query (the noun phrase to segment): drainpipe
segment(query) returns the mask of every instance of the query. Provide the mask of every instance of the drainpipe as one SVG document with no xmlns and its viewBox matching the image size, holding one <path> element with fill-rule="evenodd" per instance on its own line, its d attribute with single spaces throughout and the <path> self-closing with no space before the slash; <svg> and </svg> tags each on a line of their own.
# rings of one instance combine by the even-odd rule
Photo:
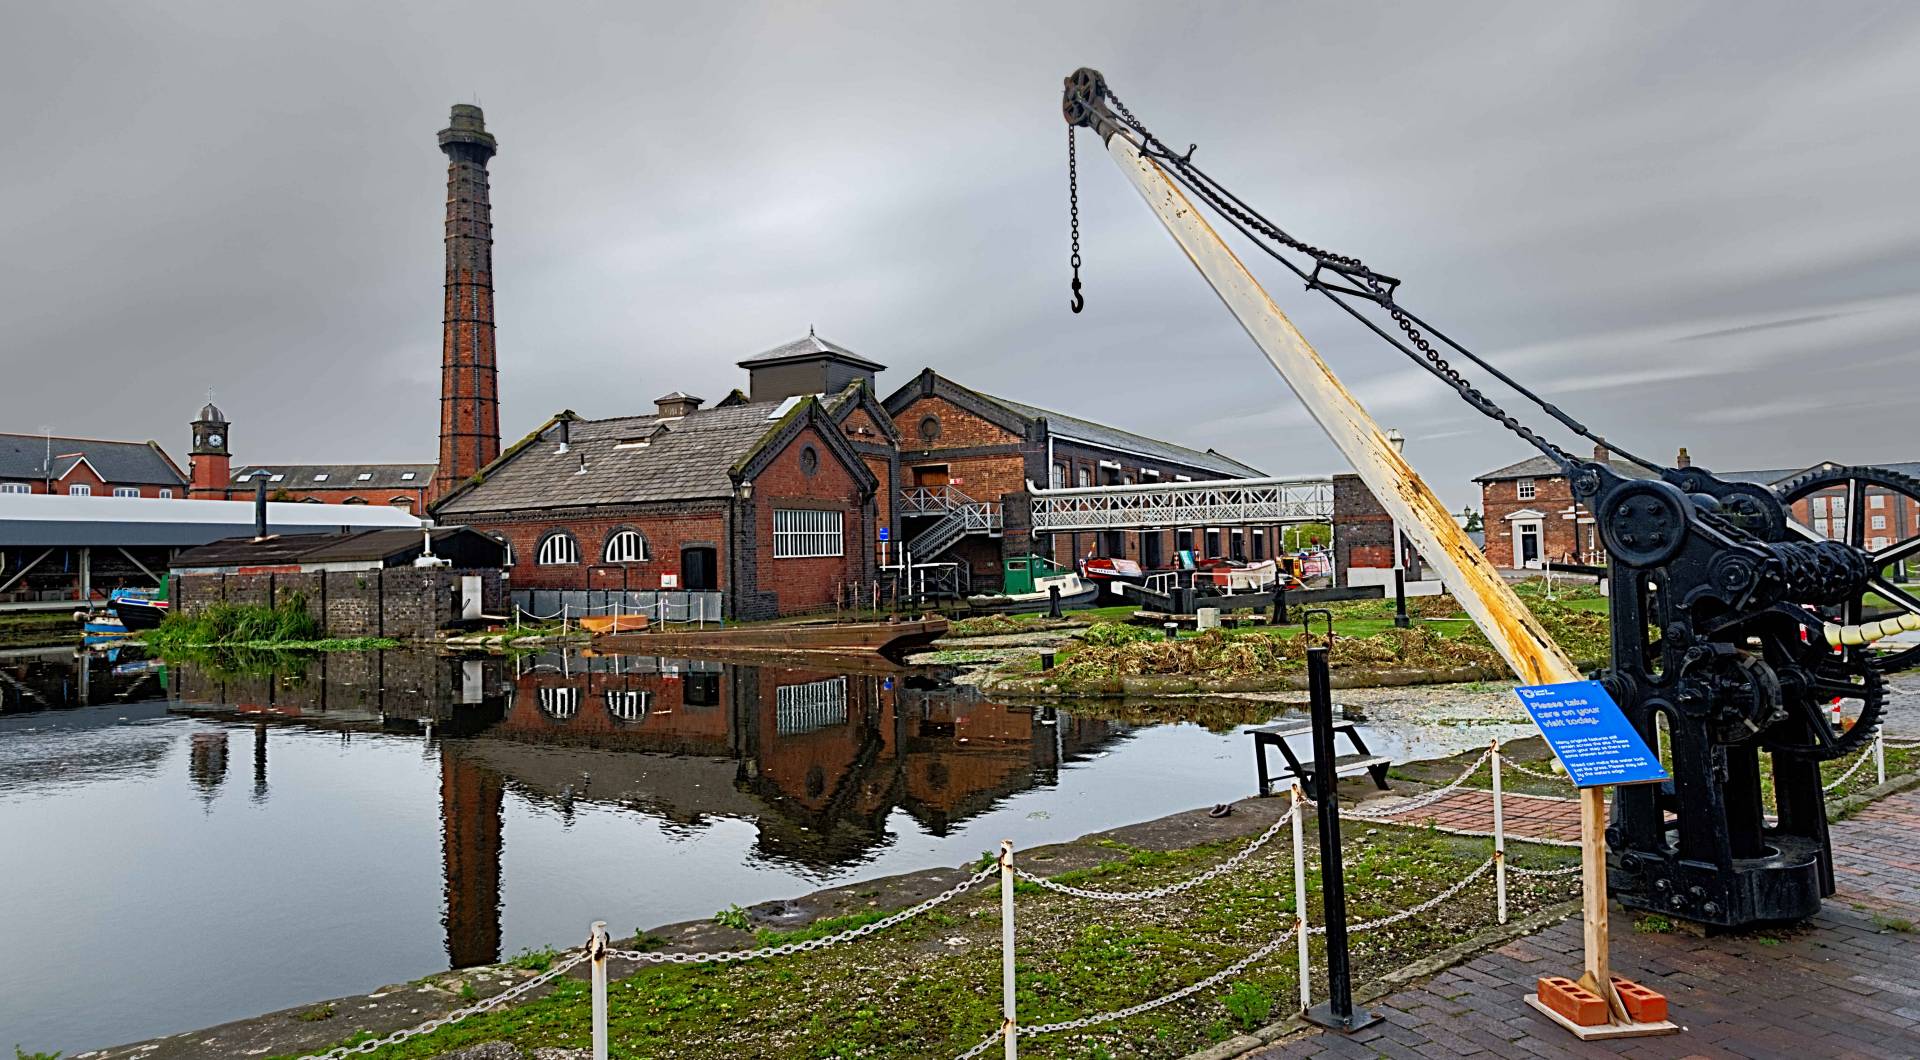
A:
<svg viewBox="0 0 1920 1060">
<path fill-rule="evenodd" d="M 255 505 L 256 540 L 267 538 L 267 502 L 266 479 L 256 476 Z"/>
</svg>

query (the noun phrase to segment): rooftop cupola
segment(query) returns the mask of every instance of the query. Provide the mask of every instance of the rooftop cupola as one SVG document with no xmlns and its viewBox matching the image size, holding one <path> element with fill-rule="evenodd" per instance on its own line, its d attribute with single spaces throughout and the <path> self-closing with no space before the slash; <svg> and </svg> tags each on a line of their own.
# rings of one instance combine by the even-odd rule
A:
<svg viewBox="0 0 1920 1060">
<path fill-rule="evenodd" d="M 755 402 L 777 401 L 799 395 L 836 393 L 858 379 L 873 389 L 875 374 L 886 367 L 818 336 L 810 328 L 808 336 L 737 362 L 749 372 L 750 399 Z"/>
<path fill-rule="evenodd" d="M 658 417 L 673 418 L 682 417 L 699 409 L 704 403 L 705 399 L 677 391 L 655 398 Z"/>
</svg>

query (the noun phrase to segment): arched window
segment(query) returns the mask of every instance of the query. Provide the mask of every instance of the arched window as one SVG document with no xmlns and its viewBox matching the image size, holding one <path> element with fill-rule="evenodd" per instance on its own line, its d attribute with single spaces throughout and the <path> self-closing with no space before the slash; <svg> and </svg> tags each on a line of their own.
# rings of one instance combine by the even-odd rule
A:
<svg viewBox="0 0 1920 1060">
<path fill-rule="evenodd" d="M 537 561 L 539 565 L 572 565 L 579 563 L 579 548 L 572 535 L 563 531 L 556 531 L 544 539 L 539 546 Z"/>
<path fill-rule="evenodd" d="M 650 709 L 651 693 L 643 690 L 609 690 L 604 693 L 607 708 L 612 717 L 622 722 L 638 722 L 646 717 Z"/>
<path fill-rule="evenodd" d="M 504 548 L 503 566 L 510 567 L 514 565 L 514 551 L 511 541 L 503 534 L 492 532 L 489 536 Z"/>
<path fill-rule="evenodd" d="M 561 687 L 542 687 L 537 690 L 538 707 L 541 712 L 552 718 L 563 721 L 574 717 L 579 710 L 580 688 L 562 685 Z"/>
<path fill-rule="evenodd" d="M 604 562 L 611 563 L 644 562 L 649 558 L 644 540 L 637 531 L 628 529 L 615 532 L 607 540 L 604 551 Z"/>
</svg>

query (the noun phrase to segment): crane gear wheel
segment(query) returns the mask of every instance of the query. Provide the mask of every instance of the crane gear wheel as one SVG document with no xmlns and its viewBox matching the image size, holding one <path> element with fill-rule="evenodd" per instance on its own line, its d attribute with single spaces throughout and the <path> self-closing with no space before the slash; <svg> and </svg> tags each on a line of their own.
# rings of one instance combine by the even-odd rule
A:
<svg viewBox="0 0 1920 1060">
<path fill-rule="evenodd" d="M 1920 569 L 1920 530 L 1880 548 L 1867 547 L 1874 535 L 1869 524 L 1874 510 L 1867 507 L 1868 487 L 1877 487 L 1893 494 L 1896 504 L 1880 510 L 1894 526 L 1898 505 L 1920 501 L 1920 479 L 1886 468 L 1866 466 L 1829 466 L 1810 471 L 1777 484 L 1774 492 L 1789 509 L 1793 504 L 1837 487 L 1845 490 L 1844 534 L 1846 542 L 1863 552 L 1871 569 L 1866 590 L 1839 603 L 1819 608 L 1826 621 L 1842 626 L 1854 626 L 1907 614 L 1920 616 L 1920 587 L 1893 582 L 1887 569 L 1899 563 Z M 1882 672 L 1895 672 L 1920 664 L 1920 645 L 1868 650 Z M 1817 539 L 1827 536 L 1797 523 L 1792 529 L 1807 537 Z M 1892 607 L 1866 599 L 1869 592 Z"/>
<path fill-rule="evenodd" d="M 1791 676 L 1781 682 L 1788 711 L 1799 716 L 1812 736 L 1810 743 L 1799 737 L 1783 737 L 1781 731 L 1787 723 L 1778 724 L 1760 738 L 1764 747 L 1779 753 L 1821 761 L 1846 757 L 1868 745 L 1881 724 L 1886 698 L 1885 678 L 1873 660 L 1855 655 L 1856 649 L 1849 649 L 1846 654 L 1828 654 L 1829 650 L 1816 643 L 1812 649 L 1823 656 L 1793 670 Z M 1859 700 L 1860 706 L 1850 725 L 1836 725 L 1830 703 L 1836 698 Z"/>
</svg>

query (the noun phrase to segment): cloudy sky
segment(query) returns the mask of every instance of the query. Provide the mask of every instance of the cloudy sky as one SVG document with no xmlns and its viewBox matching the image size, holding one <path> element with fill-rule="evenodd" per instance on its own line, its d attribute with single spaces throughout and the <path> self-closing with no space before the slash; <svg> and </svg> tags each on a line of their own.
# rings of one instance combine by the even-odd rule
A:
<svg viewBox="0 0 1920 1060">
<path fill-rule="evenodd" d="M 445 163 L 434 142 L 452 102 L 479 102 L 502 145 L 493 170 L 503 427 L 510 440 L 562 407 L 596 417 L 639 411 L 673 388 L 717 398 L 744 380 L 734 361 L 815 328 L 885 365 L 883 392 L 930 365 L 968 385 L 1227 453 L 1279 474 L 1333 471 L 1339 458 L 1110 164 L 1082 137 L 1086 314 L 1067 312 L 1065 136 L 1057 109 L 1061 77 L 1079 65 L 1099 66 L 1139 116 L 1296 234 L 1403 278 L 1402 301 L 1621 441 L 1663 459 L 1685 444 L 1699 463 L 1728 469 L 1920 458 L 1914 412 L 1920 375 L 1919 6 L 1898 3 L 1537 5 L 653 4 L 205 4 L 16 5 L 0 40 L 0 430 L 157 439 L 184 460 L 190 419 L 213 386 L 242 461 L 431 460 L 435 452 Z M 1470 477 L 1531 453 L 1362 331 L 1268 271 L 1273 292 L 1452 507 L 1477 498 Z"/>
</svg>

